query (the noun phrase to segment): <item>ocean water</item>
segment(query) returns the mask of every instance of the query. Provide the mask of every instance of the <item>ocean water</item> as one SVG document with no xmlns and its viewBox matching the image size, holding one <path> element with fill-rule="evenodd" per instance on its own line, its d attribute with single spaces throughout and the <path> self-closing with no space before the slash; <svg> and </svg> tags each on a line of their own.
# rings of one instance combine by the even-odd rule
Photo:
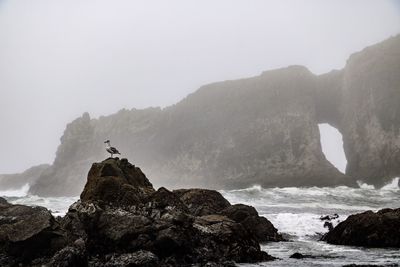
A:
<svg viewBox="0 0 400 267">
<path fill-rule="evenodd" d="M 241 203 L 253 206 L 258 210 L 259 214 L 269 219 L 274 225 L 289 241 L 285 242 L 274 242 L 262 244 L 262 249 L 266 251 L 271 255 L 280 259 L 276 261 L 256 264 L 240 264 L 240 266 L 295 266 L 299 267 L 306 266 L 342 266 L 346 264 L 377 264 L 391 266 L 395 264 L 400 264 L 400 249 L 381 249 L 331 245 L 319 240 L 322 235 L 329 230 L 323 227 L 324 222 L 320 220 L 320 216 L 338 214 L 339 218 L 333 221 L 334 225 L 346 219 L 349 215 L 369 210 L 376 211 L 383 208 L 400 208 L 400 197 L 399 178 L 395 178 L 391 183 L 380 189 L 376 189 L 370 185 L 360 183 L 358 188 L 350 188 L 345 186 L 333 187 L 321 187 L 297 188 L 293 187 L 279 188 L 263 188 L 259 186 L 254 186 L 246 189 L 225 191 L 220 191 L 232 204 Z M 25 185 L 22 189 L 10 191 L 0 191 L 0 196 L 4 197 L 13 204 L 40 205 L 50 209 L 55 216 L 64 216 L 71 204 L 76 201 L 78 197 L 56 197 L 47 198 L 28 195 L 29 185 Z M 298 260 L 288 258 L 296 252 L 313 256 L 312 258 Z"/>
<path fill-rule="evenodd" d="M 324 222 L 320 220 L 320 216 L 338 214 L 339 218 L 333 221 L 334 226 L 346 219 L 349 215 L 369 210 L 376 211 L 383 208 L 400 208 L 400 199 L 399 178 L 395 178 L 391 183 L 380 189 L 376 189 L 370 185 L 360 183 L 358 188 L 350 188 L 345 186 L 333 187 L 323 187 L 297 188 L 293 187 L 264 189 L 258 186 L 240 190 L 220 191 L 232 204 L 241 203 L 254 206 L 261 215 L 269 219 L 279 231 L 287 238 L 290 242 L 274 242 L 263 244 L 261 249 L 280 259 L 272 262 L 256 264 L 242 264 L 239 266 L 295 266 L 299 267 L 306 266 L 342 266 L 346 264 L 368 264 L 390 266 L 400 265 L 400 250 L 395 248 L 391 249 L 364 248 L 360 247 L 331 245 L 318 239 L 329 230 L 323 227 Z M 292 259 L 288 258 L 295 252 L 313 256 L 313 258 L 303 259 Z"/>
</svg>

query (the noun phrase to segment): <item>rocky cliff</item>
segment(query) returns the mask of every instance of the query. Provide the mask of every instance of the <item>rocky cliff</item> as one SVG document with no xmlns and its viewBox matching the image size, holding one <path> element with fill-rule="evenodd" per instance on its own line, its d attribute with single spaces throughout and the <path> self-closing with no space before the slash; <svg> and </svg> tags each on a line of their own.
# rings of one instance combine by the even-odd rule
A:
<svg viewBox="0 0 400 267">
<path fill-rule="evenodd" d="M 18 189 L 25 185 L 25 184 L 29 184 L 31 185 L 36 183 L 38 179 L 38 178 L 51 166 L 47 164 L 43 164 L 41 165 L 35 166 L 28 169 L 22 173 L 14 174 L 6 174 L 0 175 L 0 188 L 2 189 L 6 188 L 7 189 Z"/>
<path fill-rule="evenodd" d="M 10 204 L 0 197 L 0 266 L 95 266 L 99 267 L 122 266 L 208 266 L 236 266 L 234 262 L 257 262 L 275 259 L 260 249 L 259 242 L 274 241 L 281 241 L 282 237 L 267 219 L 259 216 L 255 208 L 245 205 L 232 205 L 216 191 L 201 189 L 183 189 L 172 192 L 165 188 L 155 189 L 141 170 L 124 159 L 110 158 L 102 162 L 93 164 L 88 174 L 87 181 L 79 200 L 71 205 L 65 217 L 61 218 L 54 218 L 49 211 L 41 207 L 31 207 Z"/>
<path fill-rule="evenodd" d="M 111 139 L 114 146 L 122 148 L 120 152 L 148 170 L 148 174 L 157 186 L 184 187 L 198 186 L 212 188 L 240 188 L 258 184 L 265 187 L 276 186 L 318 186 L 355 185 L 357 179 L 379 186 L 400 175 L 400 104 L 400 35 L 351 55 L 344 69 L 317 76 L 308 71 L 305 67 L 295 66 L 266 72 L 256 77 L 238 80 L 221 82 L 204 86 L 175 105 L 162 109 L 157 108 L 124 110 L 109 116 L 91 119 L 87 113 L 68 125 L 61 140 L 54 164 L 43 173 L 31 190 L 33 194 L 48 195 L 77 195 L 85 182 L 81 179 L 87 173 L 90 162 L 102 160 L 107 154 L 102 146 L 104 140 Z M 330 123 L 343 134 L 344 148 L 348 162 L 346 174 L 341 173 L 327 161 L 321 150 L 318 123 Z"/>
</svg>

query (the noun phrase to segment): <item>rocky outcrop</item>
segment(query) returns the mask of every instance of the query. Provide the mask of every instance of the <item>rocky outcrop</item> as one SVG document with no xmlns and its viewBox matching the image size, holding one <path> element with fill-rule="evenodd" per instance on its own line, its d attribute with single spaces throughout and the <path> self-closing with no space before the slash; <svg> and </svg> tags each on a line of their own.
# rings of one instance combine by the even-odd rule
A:
<svg viewBox="0 0 400 267">
<path fill-rule="evenodd" d="M 371 247 L 400 247 L 400 209 L 384 209 L 375 213 L 371 211 L 349 216 L 346 220 L 340 223 L 323 237 L 323 240 L 331 244 L 360 246 Z"/>
<path fill-rule="evenodd" d="M 0 188 L 5 189 L 3 188 L 12 189 L 18 189 L 22 187 L 27 184 L 31 185 L 36 183 L 39 178 L 50 166 L 51 165 L 43 164 L 41 165 L 35 166 L 28 169 L 22 173 L 14 174 L 6 174 L 0 175 Z"/>
<path fill-rule="evenodd" d="M 126 159 L 118 160 L 111 158 L 100 163 L 93 164 L 89 172 L 87 182 L 80 196 L 81 201 L 86 202 L 102 202 L 116 206 L 136 205 L 142 202 L 144 198 L 155 191 L 152 185 L 140 169 L 130 164 Z"/>
<path fill-rule="evenodd" d="M 0 204 L 0 251 L 8 255 L 7 259 L 3 260 L 2 266 L 13 265 L 14 258 L 18 258 L 18 262 L 27 263 L 33 259 L 50 255 L 65 245 L 65 241 L 62 230 L 60 229 L 59 225 L 48 210 L 42 207 L 31 207 L 20 205 L 13 205 L 3 201 Z"/>
<path fill-rule="evenodd" d="M 180 190 L 172 192 L 163 187 L 155 191 L 146 177 L 139 168 L 132 165 L 125 159 L 110 158 L 102 162 L 94 164 L 89 172 L 87 183 L 79 201 L 71 206 L 63 221 L 63 226 L 67 233 L 67 239 L 71 242 L 80 238 L 84 238 L 88 254 L 99 253 L 106 255 L 114 255 L 109 259 L 97 259 L 99 266 L 114 266 L 112 262 L 121 262 L 136 261 L 138 256 L 132 253 L 143 250 L 144 255 L 151 255 L 149 266 L 168 264 L 176 265 L 211 262 L 223 262 L 232 260 L 238 262 L 252 262 L 263 261 L 273 259 L 269 255 L 261 251 L 257 237 L 250 231 L 243 221 L 239 223 L 226 216 L 216 213 L 232 206 L 216 191 L 198 189 Z M 199 208 L 203 203 L 204 209 Z"/>
<path fill-rule="evenodd" d="M 380 187 L 395 177 L 400 176 L 400 167 L 398 163 L 400 159 L 400 108 L 398 104 L 400 100 L 400 35 L 391 38 L 379 44 L 368 47 L 350 56 L 344 69 L 319 76 L 316 112 L 318 116 L 318 122 L 329 123 L 337 128 L 343 135 L 344 148 L 347 160 L 346 174 L 356 179 Z"/>
<path fill-rule="evenodd" d="M 80 178 L 87 174 L 89 163 L 101 160 L 107 154 L 101 145 L 105 139 L 111 139 L 116 147 L 124 148 L 121 152 L 124 156 L 134 159 L 135 163 L 145 168 L 155 185 L 172 187 L 242 188 L 258 184 L 265 187 L 286 186 L 319 186 L 356 185 L 356 181 L 360 180 L 377 186 L 381 186 L 400 174 L 400 105 L 400 94 L 398 89 L 400 85 L 400 36 L 396 36 L 353 55 L 349 59 L 344 69 L 317 76 L 299 65 L 265 72 L 258 76 L 250 78 L 216 83 L 204 86 L 175 105 L 162 109 L 157 108 L 124 110 L 110 116 L 93 119 L 86 113 L 68 125 L 61 140 L 54 164 L 44 172 L 31 188 L 31 193 L 41 195 L 78 195 L 85 181 Z M 345 153 L 348 161 L 346 175 L 339 172 L 325 157 L 321 150 L 318 123 L 330 123 L 342 133 Z"/>
<path fill-rule="evenodd" d="M 87 182 L 79 200 L 70 207 L 65 217 L 55 219 L 46 208 L 8 204 L 4 199 L 0 199 L 0 262 L 2 266 L 15 266 L 19 264 L 34 266 L 57 266 L 61 267 L 78 266 L 189 266 L 193 264 L 208 266 L 235 266 L 234 262 L 261 262 L 275 259 L 260 249 L 259 241 L 271 241 L 272 236 L 279 236 L 276 230 L 266 218 L 260 217 L 253 207 L 242 205 L 232 205 L 216 191 L 200 189 L 183 189 L 172 192 L 163 187 L 155 190 L 140 168 L 134 166 L 125 159 L 109 158 L 100 163 L 94 163 L 88 174 Z"/>
<path fill-rule="evenodd" d="M 208 215 L 212 214 L 216 214 L 226 208 L 230 207 L 232 205 L 218 192 L 213 190 L 201 189 L 181 189 L 179 190 L 174 190 L 173 193 L 177 195 L 180 199 L 188 208 L 193 215 L 198 216 Z"/>
<path fill-rule="evenodd" d="M 269 220 L 264 217 L 260 217 L 258 213 L 255 208 L 247 205 L 241 204 L 236 204 L 228 207 L 221 211 L 220 213 L 237 222 L 241 224 L 247 231 L 251 233 L 256 237 L 259 242 L 278 241 L 284 241 L 283 237 L 278 232 L 278 231 Z"/>
</svg>

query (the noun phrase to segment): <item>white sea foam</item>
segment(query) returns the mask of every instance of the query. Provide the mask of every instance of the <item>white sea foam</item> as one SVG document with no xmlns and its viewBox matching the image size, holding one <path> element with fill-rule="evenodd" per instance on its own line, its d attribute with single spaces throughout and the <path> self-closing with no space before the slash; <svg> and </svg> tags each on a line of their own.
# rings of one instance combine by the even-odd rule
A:
<svg viewBox="0 0 400 267">
<path fill-rule="evenodd" d="M 391 190 L 395 191 L 400 190 L 399 185 L 399 180 L 400 178 L 398 177 L 395 178 L 390 182 L 381 188 L 381 190 Z"/>
<path fill-rule="evenodd" d="M 21 197 L 26 196 L 30 188 L 28 183 L 18 189 L 5 190 L 3 191 L 0 190 L 0 197 Z"/>
<path fill-rule="evenodd" d="M 6 198 L 7 201 L 13 204 L 19 204 L 33 206 L 41 206 L 45 207 L 51 211 L 54 216 L 64 216 L 68 209 L 70 205 L 78 199 L 78 197 L 41 197 L 33 195 L 28 195 L 29 188 L 29 184 L 25 184 L 24 186 L 18 189 L 0 191 L 0 196 Z"/>
<path fill-rule="evenodd" d="M 376 188 L 372 185 L 370 185 L 366 183 L 364 183 L 361 181 L 357 181 L 357 183 L 359 187 L 359 188 L 364 189 L 370 190 L 374 190 Z"/>
<path fill-rule="evenodd" d="M 64 216 L 68 210 L 69 206 L 73 203 L 79 199 L 79 197 L 41 197 L 33 195 L 27 195 L 20 198 L 12 198 L 8 199 L 10 203 L 15 204 L 20 204 L 32 206 L 41 206 L 45 207 L 51 211 L 54 216 Z"/>
<path fill-rule="evenodd" d="M 320 215 L 315 214 L 311 213 L 279 213 L 275 214 L 261 214 L 268 218 L 273 224 L 281 233 L 285 233 L 298 238 L 298 240 L 308 240 L 316 235 L 325 233 L 329 230 L 323 227 L 324 221 L 320 221 Z M 344 220 L 348 217 L 342 215 L 337 219 L 332 221 L 333 225 L 336 225 L 340 220 Z"/>
</svg>

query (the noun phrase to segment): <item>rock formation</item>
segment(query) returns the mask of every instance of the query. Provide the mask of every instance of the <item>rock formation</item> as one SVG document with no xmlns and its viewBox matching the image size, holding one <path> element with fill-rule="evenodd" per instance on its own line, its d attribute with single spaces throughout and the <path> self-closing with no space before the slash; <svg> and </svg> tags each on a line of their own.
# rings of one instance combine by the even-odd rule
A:
<svg viewBox="0 0 400 267">
<path fill-rule="evenodd" d="M 380 187 L 395 177 L 400 176 L 400 130 L 400 99 L 400 34 L 379 44 L 367 48 L 350 56 L 344 69 L 340 71 L 333 72 L 320 76 L 319 97 L 317 112 L 320 122 L 327 122 L 335 126 L 343 134 L 344 149 L 348 163 L 346 173 L 354 178 Z"/>
<path fill-rule="evenodd" d="M 42 207 L 31 207 L 20 205 L 13 205 L 8 203 L 4 199 L 0 199 L 0 266 L 15 265 L 18 263 L 26 264 L 37 258 L 51 255 L 59 249 L 61 249 L 65 244 L 63 236 L 63 232 L 60 228 L 58 223 L 48 210 Z"/>
<path fill-rule="evenodd" d="M 259 76 L 245 79 L 220 82 L 204 86 L 175 105 L 162 109 L 157 108 L 124 110 L 109 116 L 93 119 L 86 113 L 68 125 L 61 140 L 55 161 L 31 188 L 32 193 L 42 195 L 78 195 L 85 181 L 80 178 L 88 171 L 87 167 L 92 162 L 101 160 L 106 154 L 101 145 L 105 139 L 111 139 L 116 146 L 124 149 L 121 153 L 146 169 L 153 182 L 158 186 L 180 187 L 241 188 L 257 184 L 267 187 L 284 186 L 321 186 L 354 185 L 360 180 L 377 186 L 381 186 L 400 174 L 400 96 L 400 35 L 351 55 L 344 69 L 317 76 L 313 74 L 304 67 L 296 66 L 265 72 Z M 318 123 L 329 123 L 342 132 L 345 152 L 348 162 L 346 175 L 339 172 L 325 157 L 321 150 Z"/>
<path fill-rule="evenodd" d="M 331 244 L 346 245 L 373 247 L 400 247 L 400 209 L 384 209 L 375 213 L 371 211 L 367 211 L 359 214 L 349 216 L 346 220 L 340 223 L 332 230 L 321 239 Z"/>
<path fill-rule="evenodd" d="M 232 205 L 216 191 L 199 189 L 185 189 L 170 191 L 162 187 L 156 191 L 141 170 L 131 164 L 126 159 L 110 158 L 100 163 L 93 164 L 88 175 L 87 182 L 79 200 L 71 206 L 65 217 L 55 219 L 46 208 L 8 204 L 4 199 L 0 199 L 0 265 L 11 266 L 22 264 L 33 266 L 47 265 L 52 266 L 94 266 L 98 267 L 115 266 L 188 266 L 192 264 L 209 264 L 206 266 L 235 266 L 234 262 L 261 262 L 275 259 L 261 250 L 258 242 L 283 240 L 277 231 L 267 219 L 259 216 L 254 208 L 244 205 Z"/>
<path fill-rule="evenodd" d="M 39 178 L 50 166 L 51 165 L 49 165 L 45 164 L 32 167 L 28 169 L 22 173 L 14 174 L 6 174 L 0 175 L 0 188 L 5 189 L 3 188 L 12 189 L 18 189 L 22 187 L 26 184 L 30 184 L 31 185 L 36 183 Z"/>
</svg>

